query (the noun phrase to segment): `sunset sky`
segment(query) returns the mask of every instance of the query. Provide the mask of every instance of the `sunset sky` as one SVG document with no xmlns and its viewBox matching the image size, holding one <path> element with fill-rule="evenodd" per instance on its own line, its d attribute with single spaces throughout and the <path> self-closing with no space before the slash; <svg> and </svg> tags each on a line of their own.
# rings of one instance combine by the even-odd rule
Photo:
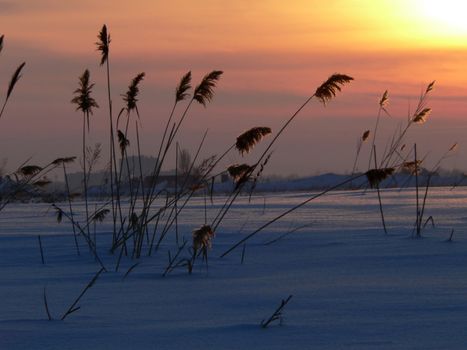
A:
<svg viewBox="0 0 467 350">
<path fill-rule="evenodd" d="M 358 138 L 365 130 L 373 128 L 378 109 L 378 100 L 385 90 L 389 91 L 391 117 L 383 117 L 378 147 L 382 150 L 399 122 L 405 122 L 409 110 L 413 109 L 421 92 L 429 82 L 436 80 L 436 86 L 428 104 L 434 111 L 425 124 L 413 128 L 407 138 L 434 162 L 456 141 L 460 146 L 456 154 L 444 163 L 445 168 L 467 169 L 467 26 L 465 1 L 404 0 L 252 1 L 135 0 L 131 1 L 51 0 L 0 1 L 0 33 L 5 35 L 4 49 L 0 55 L 0 84 L 5 92 L 11 74 L 22 61 L 27 61 L 23 76 L 0 123 L 0 159 L 7 158 L 10 171 L 30 157 L 38 164 L 62 156 L 80 155 L 81 116 L 70 102 L 80 74 L 88 67 L 95 84 L 95 97 L 101 107 L 92 118 L 91 142 L 107 142 L 107 104 L 105 98 L 105 70 L 99 66 L 99 54 L 96 50 L 97 33 L 105 22 L 112 37 L 110 58 L 114 107 L 118 111 L 122 105 L 120 96 L 136 73 L 145 71 L 147 76 L 142 85 L 139 105 L 143 127 L 142 138 L 144 154 L 154 154 L 173 101 L 173 92 L 181 76 L 191 69 L 195 85 L 204 74 L 214 69 L 224 70 L 213 102 L 205 108 L 195 105 L 179 138 L 181 147 L 194 150 L 206 128 L 210 128 L 203 155 L 220 153 L 235 141 L 236 135 L 253 126 L 269 126 L 275 131 L 329 75 L 338 72 L 353 76 L 356 80 L 325 108 L 315 101 L 301 113 L 277 144 L 271 163 L 270 173 L 307 175 L 329 171 L 349 172 L 352 167 Z M 242 158 L 233 152 L 226 162 L 240 162 Z"/>
</svg>

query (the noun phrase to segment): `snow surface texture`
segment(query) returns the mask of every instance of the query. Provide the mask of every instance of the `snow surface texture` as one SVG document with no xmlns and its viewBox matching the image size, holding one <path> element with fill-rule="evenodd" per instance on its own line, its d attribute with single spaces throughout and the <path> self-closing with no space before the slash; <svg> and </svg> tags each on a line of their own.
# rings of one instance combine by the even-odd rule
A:
<svg viewBox="0 0 467 350">
<path fill-rule="evenodd" d="M 240 264 L 242 247 L 221 259 L 219 255 L 240 239 L 266 222 L 308 197 L 310 193 L 268 194 L 254 197 L 251 203 L 244 197 L 231 210 L 217 232 L 209 256 L 209 270 L 199 263 L 191 276 L 182 268 L 162 277 L 167 261 L 167 251 L 175 249 L 173 236 L 169 237 L 155 255 L 141 258 L 140 263 L 123 281 L 123 275 L 136 261 L 124 257 L 120 271 L 114 272 L 116 257 L 108 253 L 110 237 L 110 218 L 98 226 L 98 250 L 110 272 L 103 273 L 79 303 L 80 309 L 61 321 L 61 317 L 99 268 L 80 238 L 81 256 L 76 256 L 70 224 L 57 224 L 47 204 L 13 204 L 0 213 L 0 349 L 425 349 L 465 349 L 467 345 L 467 249 L 465 201 L 467 190 L 432 189 L 425 216 L 433 216 L 436 226 L 427 225 L 422 239 L 411 238 L 415 215 L 415 196 L 412 190 L 383 190 L 382 194 L 389 234 L 385 236 L 381 227 L 377 198 L 375 192 L 339 192 L 324 196 L 277 222 L 247 242 L 244 263 Z M 196 198 L 181 219 L 180 230 L 188 241 L 192 231 L 204 223 L 204 200 Z M 264 330 L 259 326 L 291 293 L 293 297 L 284 309 L 282 326 L 274 323 Z M 225 198 L 217 196 L 209 207 L 208 220 L 213 217 Z M 43 287 L 46 287 L 49 307 L 54 320 L 48 322 L 43 301 Z M 41 263 L 37 234 L 42 236 L 45 264 Z M 308 225 L 269 245 L 265 243 L 304 225 Z M 456 230 L 452 242 L 447 242 L 452 229 Z"/>
</svg>

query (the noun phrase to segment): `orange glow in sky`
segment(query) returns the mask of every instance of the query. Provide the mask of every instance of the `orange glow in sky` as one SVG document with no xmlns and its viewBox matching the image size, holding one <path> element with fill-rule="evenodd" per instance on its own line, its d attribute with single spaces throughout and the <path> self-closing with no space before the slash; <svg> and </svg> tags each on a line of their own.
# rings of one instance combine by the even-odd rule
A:
<svg viewBox="0 0 467 350">
<path fill-rule="evenodd" d="M 291 0 L 237 1 L 145 0 L 124 1 L 64 0 L 0 0 L 0 34 L 5 34 L 5 48 L 0 57 L 0 84 L 5 84 L 17 64 L 23 60 L 27 62 L 23 78 L 1 127 L 0 147 L 13 149 L 18 160 L 32 156 L 42 159 L 43 155 L 24 145 L 16 135 L 26 134 L 41 143 L 50 144 L 50 153 L 65 141 L 74 140 L 60 149 L 73 154 L 79 142 L 78 120 L 69 102 L 79 74 L 87 67 L 91 70 L 98 98 L 104 98 L 104 73 L 98 64 L 98 55 L 95 49 L 96 34 L 104 22 L 108 25 L 112 37 L 111 50 L 114 102 L 118 103 L 131 78 L 140 71 L 146 72 L 140 103 L 146 130 L 146 146 L 148 150 L 156 146 L 160 129 L 170 105 L 174 87 L 183 73 L 191 69 L 196 79 L 212 69 L 223 69 L 225 73 L 213 104 L 206 109 L 195 109 L 192 121 L 186 122 L 186 147 L 196 144 L 205 127 L 210 126 L 214 149 L 221 148 L 221 141 L 234 137 L 253 124 L 277 126 L 330 74 L 340 72 L 355 76 L 355 82 L 333 103 L 325 109 L 315 107 L 304 113 L 298 126 L 289 130 L 283 142 L 297 141 L 296 149 L 315 149 L 321 140 L 317 126 L 327 130 L 340 158 L 347 159 L 353 151 L 355 140 L 374 118 L 378 98 L 385 90 L 389 90 L 394 118 L 404 118 L 423 87 L 432 80 L 438 81 L 431 102 L 435 126 L 426 126 L 431 139 L 438 139 L 435 152 L 457 140 L 460 145 L 459 156 L 449 166 L 462 167 L 467 154 L 462 153 L 462 138 L 467 128 L 467 75 L 465 71 L 467 60 L 467 2 L 452 0 Z M 349 164 L 314 158 L 304 166 L 303 162 L 291 159 L 277 150 L 276 171 L 285 165 L 297 173 L 331 170 L 348 170 Z M 94 117 L 95 141 L 105 133 L 105 109 Z M 34 126 L 33 131 L 24 129 L 25 125 Z"/>
</svg>

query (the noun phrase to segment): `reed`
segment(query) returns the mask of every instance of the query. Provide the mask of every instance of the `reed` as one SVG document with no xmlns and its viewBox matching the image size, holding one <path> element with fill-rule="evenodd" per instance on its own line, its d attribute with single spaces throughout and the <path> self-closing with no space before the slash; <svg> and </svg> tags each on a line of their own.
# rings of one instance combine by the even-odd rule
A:
<svg viewBox="0 0 467 350">
<path fill-rule="evenodd" d="M 121 207 L 119 212 L 117 212 L 117 203 L 115 202 L 120 200 L 119 188 L 115 188 L 116 184 L 116 175 L 117 171 L 116 164 L 116 159 L 115 142 L 113 120 L 113 114 L 111 92 L 111 85 L 110 64 L 109 59 L 111 38 L 106 25 L 104 24 L 98 34 L 98 41 L 95 43 L 97 47 L 97 51 L 99 51 L 101 55 L 100 60 L 100 65 L 105 67 L 106 71 L 107 89 L 107 98 L 109 114 L 109 166 L 111 198 L 111 202 L 113 223 L 113 241 L 115 241 L 117 232 L 117 216 L 120 212 L 120 222 L 122 223 Z"/>
<path fill-rule="evenodd" d="M 0 110 L 0 119 L 1 119 L 4 113 L 6 106 L 15 87 L 22 76 L 21 73 L 26 64 L 27 63 L 23 62 L 17 68 L 13 74 L 8 85 L 6 96 L 4 100 L 3 104 Z M 3 37 L 2 35 L 1 40 L 0 47 L 3 47 Z"/>
<path fill-rule="evenodd" d="M 93 113 L 93 108 L 97 108 L 99 107 L 97 103 L 91 95 L 94 84 L 90 82 L 90 72 L 86 69 L 79 79 L 79 87 L 74 92 L 76 96 L 70 101 L 77 106 L 76 110 L 82 111 L 83 115 L 82 140 L 82 154 L 83 160 L 82 164 L 83 168 L 83 186 L 85 203 L 86 219 L 87 223 L 89 220 L 88 193 L 88 174 L 86 166 L 87 161 L 86 142 L 86 126 L 89 133 L 90 127 L 89 118 Z M 90 232 L 88 226 L 88 237 Z"/>
</svg>

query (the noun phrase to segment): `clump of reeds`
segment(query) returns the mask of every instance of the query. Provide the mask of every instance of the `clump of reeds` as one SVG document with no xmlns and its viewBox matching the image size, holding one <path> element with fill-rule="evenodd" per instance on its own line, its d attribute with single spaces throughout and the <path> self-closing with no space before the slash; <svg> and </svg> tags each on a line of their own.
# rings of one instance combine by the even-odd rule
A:
<svg viewBox="0 0 467 350">
<path fill-rule="evenodd" d="M 255 170 L 263 164 L 263 168 L 265 163 L 263 160 L 270 155 L 270 150 L 280 136 L 290 124 L 312 99 L 316 97 L 319 100 L 325 105 L 340 91 L 342 86 L 352 81 L 354 79 L 348 75 L 336 73 L 332 75 L 316 89 L 315 93 L 306 99 L 306 100 L 292 115 L 284 124 L 274 136 L 256 162 L 247 176 L 244 176 L 240 179 L 245 180 L 238 183 L 233 193 L 229 196 L 217 215 L 212 225 L 215 231 L 240 193 L 244 185 Z"/>
</svg>

